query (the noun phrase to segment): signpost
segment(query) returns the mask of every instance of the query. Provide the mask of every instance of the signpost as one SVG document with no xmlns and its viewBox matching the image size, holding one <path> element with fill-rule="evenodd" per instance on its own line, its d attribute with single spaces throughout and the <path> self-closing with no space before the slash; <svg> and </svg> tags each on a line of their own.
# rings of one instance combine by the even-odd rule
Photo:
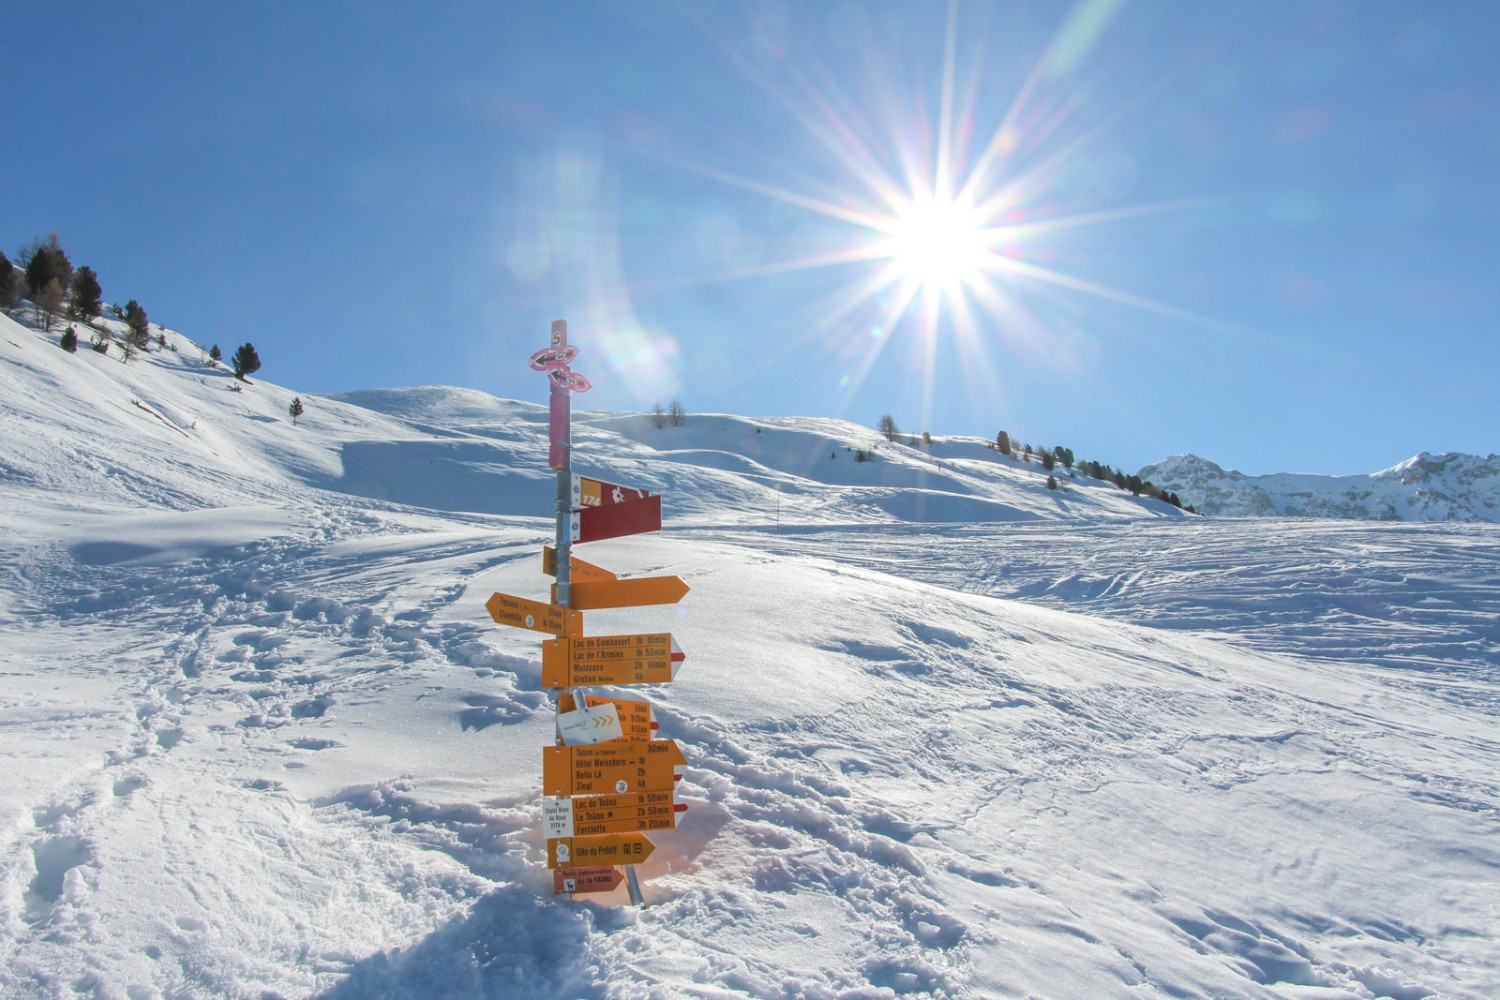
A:
<svg viewBox="0 0 1500 1000">
<path fill-rule="evenodd" d="M 681 578 L 674 576 L 662 576 L 579 582 L 572 584 L 571 606 L 579 610 L 589 610 L 674 604 L 679 602 L 690 589 Z"/>
<path fill-rule="evenodd" d="M 552 689 L 586 686 L 668 683 L 675 679 L 678 664 L 684 660 L 669 632 L 655 634 L 566 638 L 545 642 L 543 648 L 542 687 Z"/>
<path fill-rule="evenodd" d="M 570 541 L 584 543 L 661 530 L 661 496 L 648 497 L 579 510 L 572 514 Z"/>
<path fill-rule="evenodd" d="M 568 608 L 497 593 L 486 602 L 486 608 L 493 620 L 498 623 L 561 636 L 581 633 L 582 614 Z"/>
<path fill-rule="evenodd" d="M 654 844 L 641 833 L 627 833 L 593 837 L 555 838 L 547 841 L 548 868 L 620 864 L 635 865 L 646 860 L 654 850 Z"/>
<path fill-rule="evenodd" d="M 601 795 L 670 790 L 678 779 L 674 769 L 687 763 L 675 740 L 645 740 L 618 740 L 591 746 L 551 746 L 543 748 L 543 793 L 550 796 Z"/>
<path fill-rule="evenodd" d="M 583 868 L 558 868 L 554 870 L 554 894 L 574 894 L 612 891 L 625 881 L 625 876 L 619 869 L 613 866 Z"/>
<path fill-rule="evenodd" d="M 544 825 L 548 867 L 554 870 L 554 892 L 571 894 L 610 891 L 625 883 L 633 905 L 645 904 L 634 865 L 648 859 L 655 847 L 642 831 L 672 829 L 686 805 L 675 803 L 674 788 L 686 759 L 675 741 L 652 738 L 657 728 L 649 702 L 587 695 L 584 687 L 671 682 L 684 657 L 669 633 L 614 636 L 583 636 L 583 611 L 676 604 L 690 591 L 686 583 L 676 576 L 626 578 L 572 556 L 571 545 L 661 530 L 661 497 L 639 489 L 572 474 L 571 396 L 591 388 L 588 378 L 570 368 L 579 351 L 567 342 L 567 323 L 554 321 L 550 345 L 530 355 L 531 368 L 546 374 L 549 384 L 548 465 L 556 472 L 555 545 L 543 547 L 543 572 L 556 578 L 549 603 L 496 592 L 484 605 L 494 622 L 554 636 L 543 643 L 542 687 L 558 691 L 555 745 L 543 747 Z"/>
</svg>

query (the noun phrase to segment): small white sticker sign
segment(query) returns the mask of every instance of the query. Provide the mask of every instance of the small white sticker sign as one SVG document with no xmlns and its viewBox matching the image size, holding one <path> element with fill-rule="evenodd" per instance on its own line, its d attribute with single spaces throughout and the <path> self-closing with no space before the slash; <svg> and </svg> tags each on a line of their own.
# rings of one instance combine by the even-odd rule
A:
<svg viewBox="0 0 1500 1000">
<path fill-rule="evenodd" d="M 623 730 L 619 720 L 617 707 L 612 702 L 568 712 L 558 713 L 557 722 L 564 744 L 570 746 L 590 745 L 623 738 Z"/>
<path fill-rule="evenodd" d="M 543 801 L 543 817 L 544 835 L 546 839 L 571 838 L 573 834 L 573 810 L 572 799 L 565 797 L 545 797 Z"/>
</svg>

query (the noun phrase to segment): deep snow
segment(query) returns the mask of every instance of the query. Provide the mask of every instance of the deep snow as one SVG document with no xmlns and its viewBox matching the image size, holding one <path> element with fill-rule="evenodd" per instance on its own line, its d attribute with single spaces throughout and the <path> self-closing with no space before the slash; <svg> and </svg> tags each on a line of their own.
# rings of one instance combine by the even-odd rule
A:
<svg viewBox="0 0 1500 1000">
<path fill-rule="evenodd" d="M 1488 997 L 1500 994 L 1499 730 L 1500 527 L 1195 518 L 1081 478 L 1048 492 L 1040 467 L 1001 459 L 975 438 L 911 449 L 844 421 L 702 415 L 660 430 L 639 416 L 580 413 L 576 444 L 581 470 L 664 494 L 666 531 L 581 548 L 578 555 L 626 575 L 680 574 L 693 590 L 679 607 L 588 612 L 590 633 L 671 630 L 689 656 L 675 684 L 649 690 L 662 727 L 691 761 L 680 795 L 692 807 L 642 868 L 649 908 L 552 897 L 540 839 L 539 749 L 553 734 L 536 635 L 491 624 L 482 603 L 495 590 L 541 599 L 540 547 L 552 532 L 542 406 L 436 386 L 312 398 L 296 428 L 286 414 L 293 392 L 260 380 L 238 392 L 185 338 L 128 366 L 0 318 L 0 568 L 0 754 L 0 991 L 17 996 L 963 996 Z"/>
</svg>

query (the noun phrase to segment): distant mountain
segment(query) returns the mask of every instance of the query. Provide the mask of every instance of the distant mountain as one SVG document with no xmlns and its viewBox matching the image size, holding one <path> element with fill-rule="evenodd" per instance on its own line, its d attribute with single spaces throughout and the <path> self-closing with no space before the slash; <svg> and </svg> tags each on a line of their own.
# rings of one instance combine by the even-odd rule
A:
<svg viewBox="0 0 1500 1000">
<path fill-rule="evenodd" d="M 1138 476 L 1174 493 L 1201 513 L 1220 516 L 1290 516 L 1403 521 L 1500 521 L 1500 456 L 1492 454 L 1482 457 L 1458 453 L 1431 454 L 1424 452 L 1387 470 L 1367 475 L 1336 476 L 1282 473 L 1250 477 L 1189 453 L 1141 468 Z"/>
</svg>

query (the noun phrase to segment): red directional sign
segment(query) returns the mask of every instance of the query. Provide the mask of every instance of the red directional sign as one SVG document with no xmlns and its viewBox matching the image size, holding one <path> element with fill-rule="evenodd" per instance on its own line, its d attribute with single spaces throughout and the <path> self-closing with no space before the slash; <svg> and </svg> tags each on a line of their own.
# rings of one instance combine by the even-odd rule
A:
<svg viewBox="0 0 1500 1000">
<path fill-rule="evenodd" d="M 650 496 L 648 491 L 587 478 L 575 476 L 573 480 L 573 507 L 596 507 L 646 498 Z"/>
<path fill-rule="evenodd" d="M 571 540 L 581 543 L 661 530 L 661 515 L 661 499 L 658 495 L 580 510 L 571 515 Z"/>
<path fill-rule="evenodd" d="M 554 893 L 559 895 L 568 893 L 575 894 L 612 891 L 625 881 L 625 874 L 613 866 L 598 866 L 585 868 L 559 868 L 554 870 Z"/>
</svg>

